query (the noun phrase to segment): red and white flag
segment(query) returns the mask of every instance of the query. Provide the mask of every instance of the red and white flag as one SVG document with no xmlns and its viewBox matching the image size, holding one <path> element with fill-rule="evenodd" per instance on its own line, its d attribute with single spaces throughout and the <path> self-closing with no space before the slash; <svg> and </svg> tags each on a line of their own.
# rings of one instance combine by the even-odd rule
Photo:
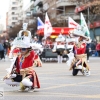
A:
<svg viewBox="0 0 100 100">
<path fill-rule="evenodd" d="M 70 16 L 68 19 L 68 27 L 70 28 L 81 29 L 81 25 L 80 25 L 74 21 Z"/>
<path fill-rule="evenodd" d="M 52 31 L 52 25 L 51 24 L 48 16 L 46 12 L 45 18 L 44 31 L 44 38 L 46 38 L 51 35 Z"/>
</svg>

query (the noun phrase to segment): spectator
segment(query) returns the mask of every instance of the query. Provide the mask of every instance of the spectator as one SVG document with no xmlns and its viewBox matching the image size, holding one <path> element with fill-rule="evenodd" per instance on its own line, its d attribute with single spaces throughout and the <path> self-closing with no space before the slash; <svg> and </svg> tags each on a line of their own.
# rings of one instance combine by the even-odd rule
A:
<svg viewBox="0 0 100 100">
<path fill-rule="evenodd" d="M 8 50 L 9 48 L 10 50 L 10 44 L 8 40 L 5 40 L 4 45 L 4 50 L 5 56 L 7 54 Z"/>
<path fill-rule="evenodd" d="M 35 43 L 40 43 L 37 36 L 34 36 L 32 42 Z"/>
<path fill-rule="evenodd" d="M 96 46 L 96 50 L 98 53 L 99 58 L 100 56 L 100 42 L 98 42 Z"/>
<path fill-rule="evenodd" d="M 45 42 L 45 48 L 50 49 L 54 48 L 53 47 L 52 42 L 50 38 L 47 38 Z"/>
<path fill-rule="evenodd" d="M 4 48 L 2 43 L 0 43 L 0 59 L 1 59 L 5 58 L 4 53 Z"/>
<path fill-rule="evenodd" d="M 89 58 L 90 54 L 89 49 L 90 51 L 90 43 L 86 43 L 86 50 L 87 58 L 87 62 L 89 62 Z"/>
<path fill-rule="evenodd" d="M 94 53 L 96 49 L 96 42 L 94 41 L 92 41 L 90 45 L 91 51 L 91 55 L 94 54 Z"/>
</svg>

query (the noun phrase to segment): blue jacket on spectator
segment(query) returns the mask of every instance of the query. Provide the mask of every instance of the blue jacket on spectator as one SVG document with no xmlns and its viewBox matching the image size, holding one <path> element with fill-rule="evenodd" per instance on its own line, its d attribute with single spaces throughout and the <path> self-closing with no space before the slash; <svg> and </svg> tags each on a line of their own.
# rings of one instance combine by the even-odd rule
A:
<svg viewBox="0 0 100 100">
<path fill-rule="evenodd" d="M 3 45 L 0 43 L 0 51 L 3 51 L 4 49 Z"/>
<path fill-rule="evenodd" d="M 86 45 L 86 49 L 89 49 L 91 45 L 89 44 L 91 43 L 87 43 Z"/>
</svg>

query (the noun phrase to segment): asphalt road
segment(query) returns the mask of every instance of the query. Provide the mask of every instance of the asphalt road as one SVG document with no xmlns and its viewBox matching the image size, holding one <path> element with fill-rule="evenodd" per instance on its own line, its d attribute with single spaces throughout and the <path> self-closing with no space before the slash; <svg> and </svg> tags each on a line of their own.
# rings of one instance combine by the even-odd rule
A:
<svg viewBox="0 0 100 100">
<path fill-rule="evenodd" d="M 100 100 L 100 58 L 94 57 L 90 57 L 90 61 L 89 63 L 91 74 L 90 76 L 84 76 L 79 72 L 77 76 L 72 76 L 72 71 L 69 71 L 69 69 L 66 63 L 58 64 L 56 62 L 54 63 L 43 63 L 43 67 L 34 67 L 35 71 L 36 71 L 39 78 L 40 83 L 41 87 L 40 89 L 35 89 L 34 92 L 30 93 L 26 92 L 18 92 L 19 87 L 13 87 L 6 85 L 2 79 L 5 75 L 6 74 L 6 70 L 4 70 L 10 66 L 10 62 L 9 59 L 6 59 L 6 61 L 2 60 L 1 62 L 0 60 L 0 88 L 4 90 L 4 95 L 3 100 Z M 0 99 L 2 99 L 1 97 L 0 95 Z"/>
</svg>

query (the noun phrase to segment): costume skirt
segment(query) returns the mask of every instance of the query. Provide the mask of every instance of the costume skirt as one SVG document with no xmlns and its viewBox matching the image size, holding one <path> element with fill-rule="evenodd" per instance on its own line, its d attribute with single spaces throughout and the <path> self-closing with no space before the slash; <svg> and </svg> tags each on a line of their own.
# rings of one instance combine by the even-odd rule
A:
<svg viewBox="0 0 100 100">
<path fill-rule="evenodd" d="M 65 49 L 64 48 L 60 48 L 56 50 L 56 52 L 57 54 L 62 56 Z"/>
<path fill-rule="evenodd" d="M 13 81 L 17 82 L 21 82 L 22 80 L 22 75 L 18 74 L 17 75 L 15 78 L 11 78 L 13 79 Z M 33 82 L 33 77 L 30 75 L 26 75 L 26 77 L 29 77 L 30 81 Z"/>
</svg>

